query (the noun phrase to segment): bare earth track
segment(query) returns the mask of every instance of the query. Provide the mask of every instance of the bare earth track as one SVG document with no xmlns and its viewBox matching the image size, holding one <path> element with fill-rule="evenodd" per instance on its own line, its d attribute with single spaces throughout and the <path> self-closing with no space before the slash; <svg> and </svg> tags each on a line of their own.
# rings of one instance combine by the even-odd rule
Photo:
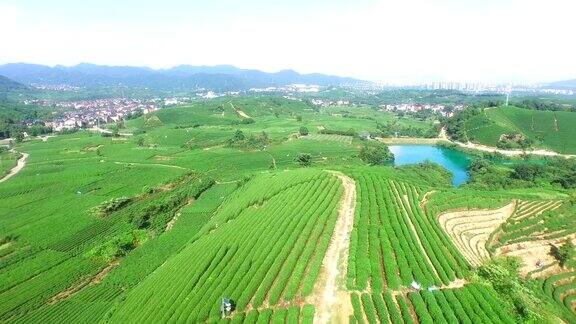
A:
<svg viewBox="0 0 576 324">
<path fill-rule="evenodd" d="M 341 180 L 344 187 L 344 192 L 340 203 L 340 207 L 338 216 L 331 242 L 327 250 L 322 264 L 321 275 L 317 283 L 313 295 L 309 298 L 310 303 L 314 304 L 316 310 L 314 318 L 314 323 L 343 323 L 347 322 L 349 317 L 352 313 L 352 309 L 349 292 L 345 291 L 345 287 L 339 287 L 339 283 L 343 283 L 346 274 L 348 255 L 348 250 L 354 217 L 356 201 L 356 190 L 355 181 L 349 177 L 339 172 L 331 172 Z"/>
<path fill-rule="evenodd" d="M 22 155 L 18 161 L 16 166 L 10 170 L 10 171 L 7 175 L 0 179 L 0 183 L 3 182 L 7 181 L 9 179 L 14 176 L 23 169 L 26 164 L 27 159 L 29 155 L 28 153 L 21 153 Z"/>
<path fill-rule="evenodd" d="M 235 111 L 241 117 L 245 119 L 251 119 L 251 116 L 247 115 L 246 113 L 241 110 L 237 109 L 232 103 L 233 102 L 228 102 Z"/>
<path fill-rule="evenodd" d="M 493 153 L 498 153 L 502 154 L 506 156 L 522 156 L 528 154 L 542 156 L 557 156 L 561 157 L 570 158 L 576 157 L 576 155 L 570 154 L 562 154 L 555 152 L 543 149 L 529 150 L 505 150 L 494 147 L 489 146 L 470 142 L 465 143 L 451 140 L 447 135 L 445 128 L 442 128 L 440 132 L 439 139 L 445 142 L 448 142 L 459 146 L 464 148 L 476 150 Z"/>
</svg>

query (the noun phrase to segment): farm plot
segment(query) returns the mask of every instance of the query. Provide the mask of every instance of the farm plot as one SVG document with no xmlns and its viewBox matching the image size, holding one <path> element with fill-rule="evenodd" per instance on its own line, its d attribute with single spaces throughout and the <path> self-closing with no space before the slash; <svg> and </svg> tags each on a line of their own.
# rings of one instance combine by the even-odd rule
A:
<svg viewBox="0 0 576 324">
<path fill-rule="evenodd" d="M 486 244 L 492 232 L 505 222 L 507 218 L 513 214 L 516 203 L 512 202 L 504 207 L 494 210 L 472 210 L 452 212 L 445 213 L 438 216 L 438 222 L 470 264 L 474 266 L 478 266 L 484 261 L 489 258 L 489 254 L 486 248 Z"/>
<path fill-rule="evenodd" d="M 479 209 L 469 208 L 473 206 L 485 206 L 480 202 L 471 205 L 461 201 L 455 200 L 451 206 L 463 208 L 465 210 L 441 213 L 438 217 L 439 224 L 446 232 L 471 265 L 479 266 L 493 254 L 500 255 L 520 256 L 525 261 L 524 265 L 520 270 L 521 274 L 525 275 L 540 268 L 544 264 L 554 264 L 553 258 L 548 255 L 550 243 L 555 243 L 575 231 L 568 224 L 574 223 L 573 216 L 571 220 L 568 211 L 563 216 L 558 216 L 558 210 L 563 202 L 559 200 L 542 200 L 536 201 L 516 200 L 498 209 Z M 494 203 L 488 194 L 486 201 Z M 432 210 L 439 210 L 436 205 Z M 474 201 L 481 197 L 473 199 L 468 197 Z M 434 196 L 431 200 L 438 199 Z"/>
<path fill-rule="evenodd" d="M 563 201 L 557 200 L 551 200 L 547 201 L 524 201 L 520 202 L 517 209 L 512 217 L 505 223 L 504 223 L 494 235 L 491 247 L 496 248 L 511 244 L 528 241 L 554 239 L 575 233 L 576 217 L 572 217 L 574 208 L 568 204 L 563 204 Z"/>
<path fill-rule="evenodd" d="M 213 218 L 193 241 L 128 293 L 126 299 L 112 316 L 111 321 L 116 322 L 139 321 L 163 322 L 168 321 L 194 322 L 219 319 L 220 298 L 227 296 L 236 302 L 237 312 L 263 311 L 270 308 L 277 309 L 301 304 L 305 297 L 312 293 L 324 255 L 330 241 L 336 220 L 338 203 L 342 193 L 342 186 L 337 178 L 325 172 L 309 170 L 300 170 L 259 176 L 224 203 Z"/>
<path fill-rule="evenodd" d="M 68 323 L 76 323 L 93 322 L 99 319 L 103 319 L 118 297 L 135 286 L 144 278 L 155 270 L 173 255 L 177 254 L 184 245 L 204 226 L 223 199 L 236 189 L 236 183 L 214 185 L 206 191 L 192 204 L 186 206 L 179 211 L 180 215 L 171 230 L 164 233 L 140 246 L 121 259 L 113 263 L 120 263 L 115 267 L 110 269 L 106 275 L 89 282 L 80 290 L 55 303 L 48 303 L 20 317 L 13 318 L 14 322 L 21 323 L 50 323 L 61 322 L 64 317 Z"/>
<path fill-rule="evenodd" d="M 350 252 L 348 267 L 347 283 L 348 289 L 364 291 L 368 286 L 375 292 L 381 292 L 387 289 L 397 290 L 409 286 L 414 280 L 427 287 L 448 284 L 457 278 L 462 278 L 468 267 L 465 261 L 433 218 L 428 217 L 420 205 L 425 190 L 412 185 L 384 178 L 377 173 L 364 172 L 353 175 L 357 181 L 359 194 L 354 225 L 351 235 Z"/>
<path fill-rule="evenodd" d="M 315 310 L 313 306 L 309 305 L 305 305 L 302 307 L 296 306 L 292 306 L 288 308 L 269 309 L 259 310 L 252 310 L 246 313 L 242 313 L 233 317 L 229 323 L 245 323 L 249 324 L 262 323 L 279 323 L 296 324 L 300 323 L 305 324 L 312 324 L 314 319 Z"/>
<path fill-rule="evenodd" d="M 557 246 L 568 240 L 576 240 L 576 217 L 574 217 L 574 205 L 560 200 L 547 200 L 545 201 L 521 201 L 514 215 L 494 233 L 488 247 L 491 252 L 497 255 L 519 256 L 524 262 L 520 270 L 521 275 L 526 275 L 542 277 L 562 271 L 550 252 L 551 245 Z"/>
<path fill-rule="evenodd" d="M 570 317 L 570 321 L 572 322 L 576 321 L 576 271 L 571 271 L 554 275 L 545 280 L 543 283 L 542 289 L 544 293 L 552 298 L 563 307 L 567 308 Z"/>
<path fill-rule="evenodd" d="M 494 290 L 490 287 L 478 284 L 469 284 L 462 288 L 454 289 L 449 289 L 410 291 L 392 294 L 388 292 L 383 294 L 377 293 L 372 294 L 364 293 L 360 295 L 355 293 L 351 296 L 354 314 L 350 319 L 351 323 L 429 323 L 515 323 L 508 304 L 499 300 Z"/>
<path fill-rule="evenodd" d="M 551 274 L 561 272 L 562 270 L 557 261 L 550 252 L 552 246 L 559 246 L 568 240 L 570 240 L 574 243 L 576 243 L 576 235 L 570 235 L 565 237 L 546 240 L 538 240 L 526 241 L 518 243 L 509 244 L 496 249 L 494 252 L 495 255 L 502 255 L 518 257 L 523 261 L 523 264 L 519 270 L 520 275 L 525 276 L 529 275 L 532 277 L 544 277 Z"/>
<path fill-rule="evenodd" d="M 309 140 L 324 141 L 328 141 L 344 143 L 351 144 L 353 137 L 351 136 L 332 134 L 309 134 L 309 135 L 298 137 L 301 139 Z"/>
<path fill-rule="evenodd" d="M 92 222 L 79 230 L 55 236 L 55 241 L 41 248 L 27 249 L 23 246 L 1 259 L 0 298 L 11 302 L 0 303 L 0 320 L 14 320 L 47 304 L 53 304 L 65 299 L 87 287 L 91 281 L 99 281 L 124 256 L 145 243 L 149 236 L 156 236 L 162 233 L 168 221 L 178 209 L 212 185 L 207 179 L 200 179 L 193 175 L 188 175 L 157 188 L 152 188 L 142 194 L 128 198 L 116 199 L 100 205 L 92 213 Z M 149 262 L 139 266 L 140 269 L 147 269 L 155 263 Z M 18 246 L 24 243 L 16 242 Z"/>
</svg>

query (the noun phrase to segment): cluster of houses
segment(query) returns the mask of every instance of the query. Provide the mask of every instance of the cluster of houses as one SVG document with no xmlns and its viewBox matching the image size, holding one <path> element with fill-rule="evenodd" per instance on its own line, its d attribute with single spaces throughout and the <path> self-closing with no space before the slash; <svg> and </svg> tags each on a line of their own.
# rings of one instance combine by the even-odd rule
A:
<svg viewBox="0 0 576 324">
<path fill-rule="evenodd" d="M 100 99 L 65 102 L 53 102 L 45 100 L 33 102 L 36 104 L 44 106 L 49 106 L 65 108 L 64 116 L 44 123 L 44 126 L 49 127 L 58 132 L 82 128 L 89 128 L 103 124 L 117 122 L 124 119 L 128 116 L 140 113 L 147 114 L 157 110 L 157 99 L 145 100 L 133 99 L 107 98 L 109 99 Z"/>
<path fill-rule="evenodd" d="M 316 106 L 326 107 L 333 106 L 340 106 L 349 105 L 351 101 L 345 100 L 338 100 L 318 99 L 313 99 L 312 98 L 311 103 Z"/>
<path fill-rule="evenodd" d="M 429 110 L 439 114 L 446 117 L 451 117 L 456 112 L 465 109 L 467 106 L 460 104 L 452 106 L 448 106 L 441 104 L 430 104 L 408 103 L 403 103 L 401 104 L 386 104 L 381 106 L 381 111 L 404 112 L 416 112 Z"/>
<path fill-rule="evenodd" d="M 33 83 L 29 85 L 36 89 L 43 90 L 47 90 L 65 92 L 74 92 L 80 90 L 80 87 L 66 84 L 54 84 L 56 85 L 48 84 L 43 84 Z"/>
<path fill-rule="evenodd" d="M 320 91 L 320 86 L 316 85 L 298 84 L 289 84 L 291 85 L 280 86 L 278 87 L 274 86 L 263 88 L 252 88 L 248 90 L 248 92 L 257 93 L 316 93 Z"/>
</svg>

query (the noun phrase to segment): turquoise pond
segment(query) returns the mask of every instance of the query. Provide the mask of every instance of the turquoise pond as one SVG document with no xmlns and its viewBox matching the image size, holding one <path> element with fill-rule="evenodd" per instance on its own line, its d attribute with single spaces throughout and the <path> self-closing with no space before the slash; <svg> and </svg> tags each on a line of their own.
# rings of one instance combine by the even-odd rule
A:
<svg viewBox="0 0 576 324">
<path fill-rule="evenodd" d="M 415 164 L 423 162 L 427 160 L 441 165 L 452 173 L 453 177 L 452 182 L 454 186 L 458 186 L 466 182 L 469 178 L 468 170 L 470 165 L 471 159 L 466 153 L 456 150 L 444 147 L 427 145 L 389 145 L 390 150 L 395 156 L 394 165 L 400 165 Z"/>
</svg>

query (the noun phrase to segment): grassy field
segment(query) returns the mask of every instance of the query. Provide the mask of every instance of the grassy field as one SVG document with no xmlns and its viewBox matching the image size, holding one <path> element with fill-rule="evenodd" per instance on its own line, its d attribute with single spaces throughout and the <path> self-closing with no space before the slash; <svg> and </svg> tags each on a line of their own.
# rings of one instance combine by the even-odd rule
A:
<svg viewBox="0 0 576 324">
<path fill-rule="evenodd" d="M 561 153 L 572 154 L 576 153 L 576 143 L 573 138 L 576 138 L 576 129 L 571 126 L 576 124 L 576 114 L 571 112 L 559 111 L 545 111 L 531 110 L 514 107 L 507 107 L 503 108 L 495 108 L 485 109 L 483 114 L 470 119 L 466 123 L 466 130 L 468 137 L 471 141 L 492 146 L 496 146 L 502 134 L 516 133 L 521 134 L 534 141 L 536 147 L 551 150 Z"/>
<path fill-rule="evenodd" d="M 18 157 L 19 159 L 19 154 L 7 151 L 2 151 L 4 152 L 0 152 L 0 178 L 1 178 L 9 172 L 17 163 Z"/>
<path fill-rule="evenodd" d="M 17 145 L 16 150 L 30 154 L 25 168 L 0 187 L 0 322 L 27 323 L 160 323 L 164 322 L 311 323 L 319 314 L 328 276 L 334 233 L 344 233 L 347 245 L 342 256 L 337 254 L 336 305 L 352 305 L 342 321 L 375 323 L 486 322 L 523 322 L 512 300 L 479 275 L 461 247 L 471 245 L 471 238 L 458 243 L 439 221 L 437 216 L 448 211 L 496 209 L 515 201 L 527 201 L 546 212 L 521 213 L 502 225 L 487 247 L 491 249 L 528 240 L 532 233 L 540 233 L 543 239 L 574 233 L 560 224 L 574 222 L 570 207 L 557 208 L 564 221 L 559 222 L 551 211 L 557 204 L 565 206 L 566 192 L 529 190 L 504 192 L 451 187 L 449 175 L 437 166 L 425 165 L 399 167 L 367 165 L 357 157 L 363 142 L 355 136 L 320 134 L 321 129 L 362 132 L 376 130 L 376 122 L 396 119 L 416 127 L 429 127 L 429 123 L 401 118 L 365 107 L 333 107 L 321 111 L 298 101 L 266 97 L 262 98 L 226 98 L 162 110 L 127 122 L 122 132 L 134 134 L 109 138 L 85 131 L 39 140 L 29 140 Z M 573 295 L 561 293 L 566 281 L 555 279 L 563 270 L 540 278 L 551 280 L 537 285 L 538 297 L 559 308 L 542 312 L 544 317 L 559 316 L 570 323 Z M 337 174 L 348 177 L 355 183 L 350 233 L 339 228 L 347 187 Z M 237 305 L 230 318 L 220 319 L 220 298 L 229 296 Z M 312 155 L 311 167 L 302 167 L 296 159 L 302 152 Z M 302 125 L 311 131 L 308 136 L 297 136 Z"/>
</svg>

